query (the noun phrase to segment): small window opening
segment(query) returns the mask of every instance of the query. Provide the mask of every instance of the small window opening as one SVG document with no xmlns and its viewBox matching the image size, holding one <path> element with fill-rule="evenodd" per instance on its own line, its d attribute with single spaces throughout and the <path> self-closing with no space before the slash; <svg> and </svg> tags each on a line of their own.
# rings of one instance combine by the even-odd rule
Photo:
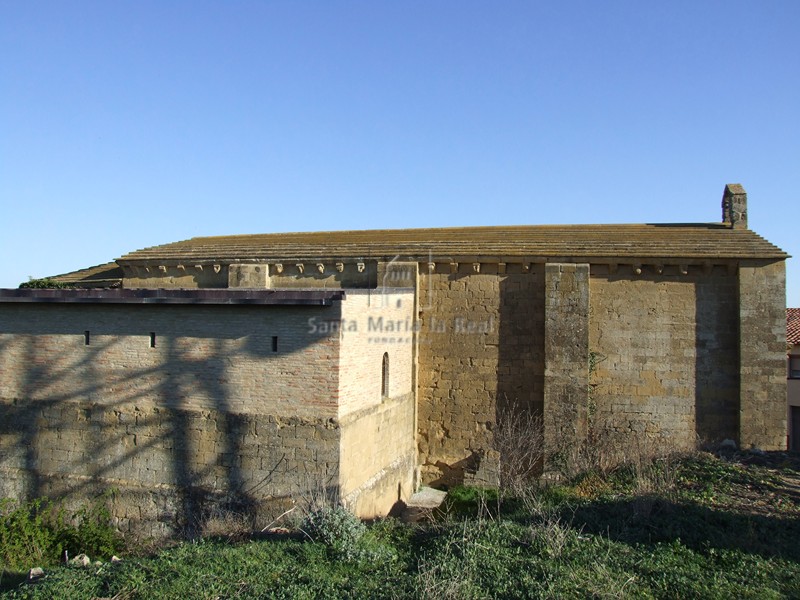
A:
<svg viewBox="0 0 800 600">
<path fill-rule="evenodd" d="M 84 344 L 87 346 L 91 345 L 90 344 L 90 332 L 89 330 L 85 330 L 84 333 Z"/>
<path fill-rule="evenodd" d="M 381 393 L 383 397 L 389 397 L 389 357 L 388 353 L 384 353 L 382 361 L 382 374 Z"/>
<path fill-rule="evenodd" d="M 800 356 L 791 356 L 789 360 L 789 378 L 796 379 L 800 379 Z"/>
<path fill-rule="evenodd" d="M 272 336 L 272 352 L 277 352 L 278 350 L 278 336 Z"/>
<path fill-rule="evenodd" d="M 154 332 L 150 332 L 149 337 L 150 335 L 150 347 L 155 349 L 156 345 L 156 333 Z"/>
</svg>

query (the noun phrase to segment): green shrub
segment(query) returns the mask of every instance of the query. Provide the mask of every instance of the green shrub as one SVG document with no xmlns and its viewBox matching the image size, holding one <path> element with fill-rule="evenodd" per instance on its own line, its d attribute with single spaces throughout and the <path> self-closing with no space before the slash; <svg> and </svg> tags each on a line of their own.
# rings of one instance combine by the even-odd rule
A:
<svg viewBox="0 0 800 600">
<path fill-rule="evenodd" d="M 39 499 L 20 505 L 8 499 L 1 499 L 0 504 L 0 558 L 9 570 L 19 570 L 44 563 L 51 564 L 59 559 L 59 551 L 53 549 L 58 544 L 56 531 L 63 522 L 63 512 L 53 510 L 52 506 L 43 499 Z M 55 557 L 50 556 L 55 551 Z"/>
<path fill-rule="evenodd" d="M 19 285 L 19 288 L 46 289 L 62 289 L 75 287 L 73 284 L 60 281 L 50 278 L 43 278 L 39 279 L 32 279 Z"/>
<path fill-rule="evenodd" d="M 0 558 L 8 571 L 21 571 L 36 566 L 46 566 L 58 564 L 65 551 L 71 556 L 84 553 L 93 558 L 108 558 L 123 547 L 121 535 L 110 525 L 110 514 L 105 504 L 106 496 L 102 496 L 93 502 L 83 506 L 72 515 L 68 515 L 63 506 L 42 498 L 25 503 L 18 503 L 9 499 L 0 499 Z"/>
<path fill-rule="evenodd" d="M 309 511 L 301 524 L 301 530 L 312 540 L 323 544 L 333 551 L 342 558 L 349 560 L 360 558 L 361 542 L 367 530 L 366 526 L 354 515 L 342 507 L 329 507 L 328 506 Z"/>
</svg>

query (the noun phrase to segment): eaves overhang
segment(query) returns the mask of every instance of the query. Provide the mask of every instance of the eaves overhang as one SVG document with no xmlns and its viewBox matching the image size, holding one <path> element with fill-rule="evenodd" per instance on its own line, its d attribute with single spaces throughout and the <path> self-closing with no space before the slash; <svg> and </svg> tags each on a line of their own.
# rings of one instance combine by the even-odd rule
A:
<svg viewBox="0 0 800 600">
<path fill-rule="evenodd" d="M 331 306 L 334 302 L 344 300 L 345 290 L 315 290 L 207 289 L 38 289 L 22 288 L 20 289 L 0 289 L 0 303 L 57 303 L 80 304 L 166 304 L 189 305 L 193 304 L 210 305 L 279 305 L 302 306 Z"/>
</svg>

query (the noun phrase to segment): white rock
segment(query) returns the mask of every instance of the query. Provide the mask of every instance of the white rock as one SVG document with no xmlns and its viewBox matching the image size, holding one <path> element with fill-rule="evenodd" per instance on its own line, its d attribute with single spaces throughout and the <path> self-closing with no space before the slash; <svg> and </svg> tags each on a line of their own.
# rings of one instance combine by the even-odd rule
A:
<svg viewBox="0 0 800 600">
<path fill-rule="evenodd" d="M 70 564 L 74 566 L 87 567 L 91 564 L 91 560 L 86 554 L 80 554 L 70 560 Z"/>
<path fill-rule="evenodd" d="M 40 567 L 36 567 L 30 569 L 28 576 L 28 581 L 30 582 L 35 581 L 39 579 L 44 576 L 44 570 Z"/>
</svg>

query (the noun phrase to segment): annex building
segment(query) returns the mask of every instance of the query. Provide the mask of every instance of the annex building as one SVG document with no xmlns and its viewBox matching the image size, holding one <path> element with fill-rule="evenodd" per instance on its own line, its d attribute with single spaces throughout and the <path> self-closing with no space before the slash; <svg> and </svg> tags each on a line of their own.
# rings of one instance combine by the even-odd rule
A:
<svg viewBox="0 0 800 600">
<path fill-rule="evenodd" d="M 257 517 L 281 511 L 294 502 L 323 494 L 340 500 L 363 517 L 385 514 L 423 483 L 443 485 L 488 480 L 502 470 L 503 458 L 495 439 L 499 414 L 534 415 L 545 448 L 577 449 L 612 439 L 619 449 L 643 441 L 669 451 L 730 439 L 745 448 L 786 449 L 786 372 L 785 253 L 748 229 L 745 190 L 733 183 L 724 188 L 722 222 L 697 224 L 526 226 L 267 234 L 197 238 L 131 252 L 111 263 L 57 277 L 72 288 L 0 290 L 0 497 L 56 496 L 79 499 L 113 488 L 114 515 L 122 529 L 163 533 L 200 522 L 215 507 L 245 508 Z"/>
</svg>

